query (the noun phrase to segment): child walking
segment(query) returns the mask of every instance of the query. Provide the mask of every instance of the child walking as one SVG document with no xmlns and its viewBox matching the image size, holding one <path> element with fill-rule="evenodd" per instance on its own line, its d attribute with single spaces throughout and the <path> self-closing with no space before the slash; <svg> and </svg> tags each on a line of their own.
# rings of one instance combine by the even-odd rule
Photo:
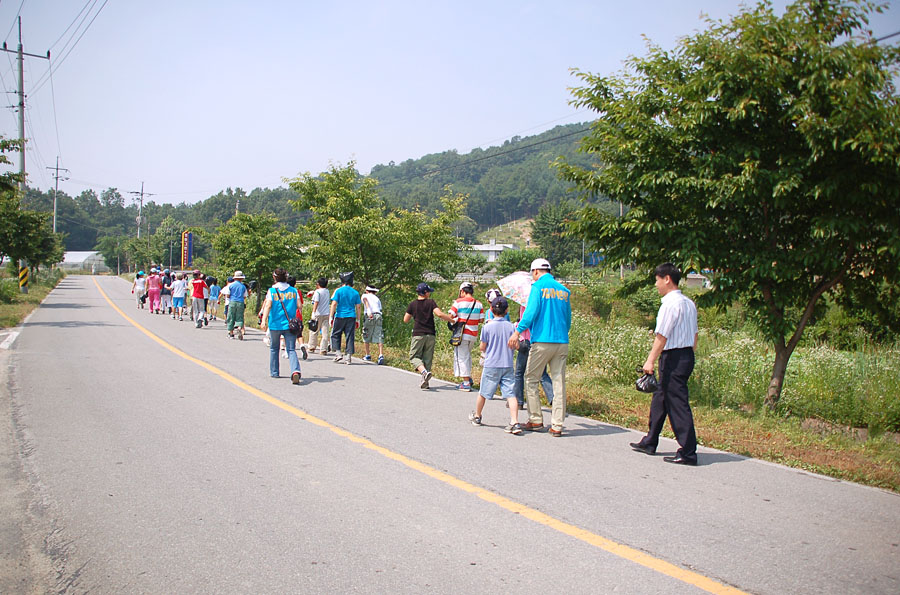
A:
<svg viewBox="0 0 900 595">
<path fill-rule="evenodd" d="M 518 404 L 514 392 L 513 350 L 509 348 L 508 341 L 516 329 L 509 321 L 504 319 L 508 309 L 508 301 L 502 296 L 496 298 L 491 305 L 491 310 L 494 316 L 490 323 L 484 326 L 481 333 L 480 349 L 485 358 L 475 410 L 471 412 L 468 419 L 473 425 L 482 426 L 482 412 L 487 399 L 492 399 L 499 386 L 501 393 L 501 397 L 507 399 L 510 415 L 510 421 L 504 431 L 518 436 L 523 432 L 517 420 Z"/>
</svg>

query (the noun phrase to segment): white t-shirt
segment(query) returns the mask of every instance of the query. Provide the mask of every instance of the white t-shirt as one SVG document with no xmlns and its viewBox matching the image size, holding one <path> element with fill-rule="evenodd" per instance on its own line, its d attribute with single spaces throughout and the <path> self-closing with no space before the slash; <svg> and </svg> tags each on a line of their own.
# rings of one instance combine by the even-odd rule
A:
<svg viewBox="0 0 900 595">
<path fill-rule="evenodd" d="M 321 316 L 328 316 L 330 313 L 330 292 L 325 288 L 317 288 L 312 297 L 314 309 L 314 314 Z"/>
<path fill-rule="evenodd" d="M 172 283 L 171 288 L 173 298 L 184 298 L 186 293 L 187 285 L 187 281 L 183 280 L 177 280 Z"/>
<path fill-rule="evenodd" d="M 360 297 L 365 307 L 365 313 L 367 316 L 382 312 L 382 305 L 377 295 L 369 293 L 365 293 Z"/>
<path fill-rule="evenodd" d="M 142 277 L 135 280 L 135 286 L 134 288 L 136 293 L 141 294 L 145 293 L 146 285 L 146 278 Z"/>
</svg>

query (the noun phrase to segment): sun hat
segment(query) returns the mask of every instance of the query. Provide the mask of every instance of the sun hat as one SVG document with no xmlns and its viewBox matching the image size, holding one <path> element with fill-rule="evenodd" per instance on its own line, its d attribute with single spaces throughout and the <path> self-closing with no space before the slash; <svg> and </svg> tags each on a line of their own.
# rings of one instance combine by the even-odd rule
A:
<svg viewBox="0 0 900 595">
<path fill-rule="evenodd" d="M 245 277 L 242 271 L 238 270 L 236 270 L 233 276 L 234 279 L 244 279 Z"/>
<path fill-rule="evenodd" d="M 435 290 L 426 283 L 423 282 L 417 285 L 416 292 L 417 294 L 422 295 L 433 292 Z"/>
<path fill-rule="evenodd" d="M 498 297 L 502 295 L 501 291 L 496 288 L 490 288 L 485 295 L 486 299 L 491 303 Z"/>
<path fill-rule="evenodd" d="M 551 270 L 551 266 L 548 260 L 543 258 L 537 258 L 532 261 L 530 268 L 530 270 Z"/>
</svg>

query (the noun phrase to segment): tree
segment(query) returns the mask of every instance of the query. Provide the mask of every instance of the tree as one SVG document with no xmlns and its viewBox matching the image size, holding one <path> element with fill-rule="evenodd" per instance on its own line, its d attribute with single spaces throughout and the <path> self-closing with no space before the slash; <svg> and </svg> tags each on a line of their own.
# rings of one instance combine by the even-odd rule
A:
<svg viewBox="0 0 900 595">
<path fill-rule="evenodd" d="M 296 270 L 302 244 L 300 234 L 288 231 L 280 227 L 277 220 L 273 215 L 265 214 L 252 215 L 241 213 L 236 215 L 218 229 L 212 240 L 213 247 L 218 253 L 220 266 L 228 271 L 240 270 L 251 279 L 257 280 L 259 284 L 257 291 L 257 311 L 259 307 L 260 293 L 271 285 L 271 273 L 277 267 L 282 267 L 290 271 Z"/>
<path fill-rule="evenodd" d="M 546 204 L 540 208 L 531 224 L 532 230 L 532 238 L 540 247 L 545 256 L 554 266 L 563 262 L 573 260 L 581 261 L 582 253 L 582 238 L 571 233 L 570 224 L 577 218 L 578 208 L 576 204 L 570 201 L 563 201 L 557 204 Z"/>
<path fill-rule="evenodd" d="M 531 263 L 534 259 L 543 257 L 543 253 L 538 249 L 521 249 L 519 250 L 503 250 L 498 257 L 496 271 L 498 276 L 505 276 L 517 271 L 529 271 Z"/>
<path fill-rule="evenodd" d="M 900 270 L 900 105 L 891 78 L 900 60 L 899 48 L 879 46 L 865 28 L 873 4 L 859 0 L 800 0 L 778 17 L 767 2 L 745 11 L 728 23 L 710 21 L 708 30 L 682 39 L 671 53 L 653 45 L 645 58 L 630 58 L 627 71 L 611 78 L 577 72 L 585 85 L 574 90 L 574 105 L 595 109 L 599 115 L 580 148 L 599 157 L 600 168 L 586 169 L 558 161 L 561 175 L 576 184 L 588 197 L 603 194 L 631 205 L 631 210 L 620 220 L 586 207 L 576 227 L 614 263 L 633 262 L 646 269 L 670 259 L 685 270 L 714 269 L 714 289 L 702 298 L 726 307 L 739 297 L 756 314 L 774 347 L 775 358 L 765 404 L 774 409 L 782 391 L 788 361 L 822 296 L 840 286 L 879 288 L 882 283 L 897 284 Z"/>
<path fill-rule="evenodd" d="M 292 203 L 297 211 L 310 211 L 311 217 L 306 226 L 312 237 L 305 255 L 310 270 L 320 270 L 329 275 L 345 270 L 354 270 L 358 280 L 385 290 L 400 286 L 416 284 L 428 271 L 451 279 L 459 270 L 458 250 L 463 246 L 454 233 L 453 223 L 460 219 L 465 207 L 465 196 L 451 193 L 448 187 L 441 198 L 442 210 L 432 217 L 422 212 L 400 209 L 390 210 L 376 192 L 377 180 L 359 175 L 352 162 L 343 167 L 335 166 L 318 176 L 307 174 L 287 181 L 300 198 Z"/>
</svg>

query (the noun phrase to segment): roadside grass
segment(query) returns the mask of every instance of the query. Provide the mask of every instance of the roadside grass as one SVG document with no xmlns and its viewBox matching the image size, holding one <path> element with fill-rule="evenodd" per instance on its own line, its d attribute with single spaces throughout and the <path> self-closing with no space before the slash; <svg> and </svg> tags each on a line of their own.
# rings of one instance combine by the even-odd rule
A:
<svg viewBox="0 0 900 595">
<path fill-rule="evenodd" d="M 42 271 L 31 279 L 27 294 L 20 293 L 18 285 L 18 278 L 10 275 L 6 266 L 0 269 L 0 328 L 9 328 L 17 326 L 30 314 L 65 275 L 58 268 L 51 271 Z"/>
</svg>

